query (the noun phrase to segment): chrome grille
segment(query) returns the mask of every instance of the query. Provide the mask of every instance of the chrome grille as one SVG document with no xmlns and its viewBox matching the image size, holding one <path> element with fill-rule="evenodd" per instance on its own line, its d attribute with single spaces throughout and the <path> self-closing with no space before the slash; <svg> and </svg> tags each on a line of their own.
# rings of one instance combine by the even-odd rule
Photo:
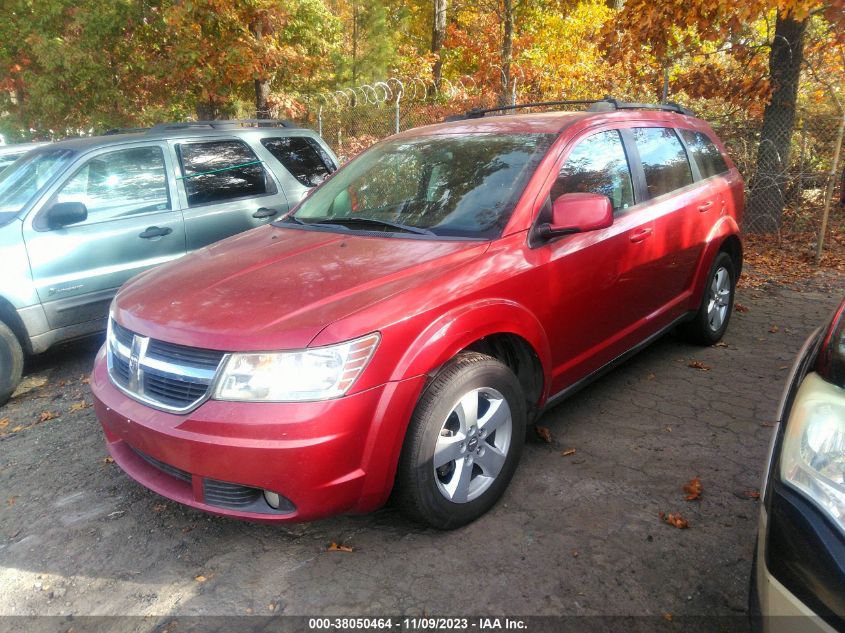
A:
<svg viewBox="0 0 845 633">
<path fill-rule="evenodd" d="M 110 319 L 108 335 L 108 367 L 111 380 L 122 391 L 135 399 L 150 405 L 170 412 L 183 413 L 191 410 L 207 398 L 218 368 L 225 356 L 225 352 L 188 347 L 140 336 Z"/>
</svg>

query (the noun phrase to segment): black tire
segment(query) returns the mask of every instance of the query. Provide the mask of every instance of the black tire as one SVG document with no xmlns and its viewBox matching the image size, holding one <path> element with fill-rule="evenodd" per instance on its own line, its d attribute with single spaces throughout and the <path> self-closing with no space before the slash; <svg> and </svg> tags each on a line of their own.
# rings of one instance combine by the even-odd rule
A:
<svg viewBox="0 0 845 633">
<path fill-rule="evenodd" d="M 509 368 L 494 358 L 478 353 L 460 353 L 442 368 L 421 396 L 409 425 L 398 468 L 394 498 L 405 513 L 413 519 L 439 529 L 453 529 L 469 523 L 487 512 L 498 500 L 508 485 L 519 461 L 525 436 L 526 416 L 525 398 L 519 381 Z M 448 442 L 453 437 L 453 449 L 462 455 L 434 471 L 435 447 L 441 442 Z M 469 402 L 468 411 L 472 408 L 472 400 L 477 408 L 477 416 L 465 413 L 462 402 Z M 477 419 L 477 423 L 463 430 L 462 416 L 465 420 Z M 448 487 L 454 483 L 454 500 L 447 498 Z M 466 499 L 461 498 L 462 483 L 466 482 Z M 498 473 L 488 476 L 499 465 Z"/>
<path fill-rule="evenodd" d="M 10 328 L 4 323 L 0 321 L 0 407 L 8 401 L 20 382 L 23 368 L 23 351 L 17 338 Z"/>
<path fill-rule="evenodd" d="M 708 273 L 699 309 L 691 320 L 682 324 L 680 330 L 684 337 L 692 343 L 708 346 L 716 343 L 721 340 L 727 329 L 733 311 L 736 288 L 736 272 L 735 265 L 730 255 L 721 251 L 714 260 Z M 728 296 L 714 296 L 714 284 L 718 285 L 717 275 L 723 271 L 727 276 L 727 288 L 729 292 Z M 720 323 L 715 328 L 709 310 L 714 300 L 725 309 L 724 315 Z"/>
</svg>

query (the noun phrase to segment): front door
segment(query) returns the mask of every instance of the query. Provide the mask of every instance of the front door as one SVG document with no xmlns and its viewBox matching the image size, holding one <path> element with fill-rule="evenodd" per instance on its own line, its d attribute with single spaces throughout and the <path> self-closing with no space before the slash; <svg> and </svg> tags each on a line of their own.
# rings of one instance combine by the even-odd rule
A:
<svg viewBox="0 0 845 633">
<path fill-rule="evenodd" d="M 65 327 L 105 317 L 112 297 L 120 286 L 137 273 L 185 254 L 185 232 L 172 181 L 167 176 L 169 159 L 166 145 L 153 143 L 106 149 L 84 156 L 71 174 L 25 223 L 24 238 L 34 282 L 52 328 Z M 87 208 L 87 219 L 67 226 L 53 227 L 48 220 L 49 210 L 55 203 L 80 202 Z"/>
</svg>

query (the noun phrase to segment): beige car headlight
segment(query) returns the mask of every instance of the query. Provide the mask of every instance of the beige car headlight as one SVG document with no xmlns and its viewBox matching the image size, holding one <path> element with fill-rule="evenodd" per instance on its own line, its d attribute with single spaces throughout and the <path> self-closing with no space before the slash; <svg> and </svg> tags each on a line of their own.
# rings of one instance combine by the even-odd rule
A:
<svg viewBox="0 0 845 633">
<path fill-rule="evenodd" d="M 785 430 L 780 472 L 782 480 L 800 491 L 825 512 L 845 531 L 845 389 L 824 381 L 816 373 L 809 373 L 797 393 Z"/>
<path fill-rule="evenodd" d="M 346 393 L 368 364 L 380 340 L 378 332 L 357 339 L 330 346 L 292 351 L 231 354 L 224 366 L 212 397 L 216 400 L 282 402 L 324 400 L 339 397 Z"/>
</svg>

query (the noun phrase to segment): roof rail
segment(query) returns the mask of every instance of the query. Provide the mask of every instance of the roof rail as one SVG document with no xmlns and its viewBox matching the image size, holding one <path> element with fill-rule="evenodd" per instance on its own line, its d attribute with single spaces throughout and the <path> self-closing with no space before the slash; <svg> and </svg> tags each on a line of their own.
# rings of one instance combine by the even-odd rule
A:
<svg viewBox="0 0 845 633">
<path fill-rule="evenodd" d="M 114 128 L 106 130 L 102 135 L 113 135 L 120 134 L 139 133 L 146 132 L 150 128 L 136 127 L 134 128 Z"/>
<path fill-rule="evenodd" d="M 300 127 L 288 120 L 274 119 L 258 119 L 252 118 L 250 119 L 216 120 L 204 121 L 172 122 L 158 124 L 149 129 L 150 132 L 157 132 L 196 128 L 213 129 L 225 129 L 251 127 L 276 127 L 295 128 Z"/>
<path fill-rule="evenodd" d="M 480 109 L 480 108 L 468 110 L 464 114 L 447 116 L 445 122 L 469 119 L 482 118 L 489 113 L 510 111 L 524 108 L 573 105 L 590 105 L 589 110 L 597 112 L 625 109 L 653 109 L 674 112 L 685 115 L 694 116 L 691 111 L 673 102 L 658 104 L 635 103 L 622 101 L 609 97 L 605 97 L 601 99 L 577 100 L 568 100 L 528 103 Z"/>
</svg>

